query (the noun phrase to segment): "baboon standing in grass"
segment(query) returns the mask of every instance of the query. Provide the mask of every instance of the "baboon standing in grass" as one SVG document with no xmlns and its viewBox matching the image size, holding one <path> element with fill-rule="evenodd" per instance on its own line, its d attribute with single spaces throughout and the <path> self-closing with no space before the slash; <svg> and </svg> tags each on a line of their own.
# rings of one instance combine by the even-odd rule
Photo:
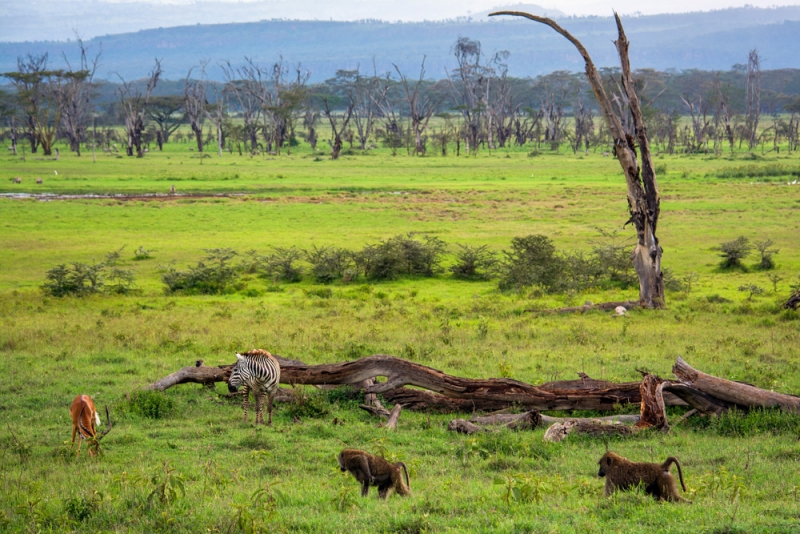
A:
<svg viewBox="0 0 800 534">
<path fill-rule="evenodd" d="M 341 472 L 348 471 L 362 484 L 362 496 L 367 497 L 370 485 L 378 487 L 378 494 L 381 499 L 386 499 L 391 489 L 395 490 L 398 495 L 411 495 L 406 463 L 400 462 L 393 464 L 381 457 L 373 455 L 361 450 L 351 449 L 343 449 L 338 457 Z M 405 475 L 405 485 L 402 478 L 401 468 Z"/>
<path fill-rule="evenodd" d="M 606 452 L 598 462 L 600 467 L 598 473 L 598 477 L 606 477 L 605 490 L 606 497 L 618 489 L 626 490 L 642 484 L 646 493 L 655 497 L 660 500 L 667 500 L 671 502 L 689 502 L 678 494 L 675 480 L 669 471 L 672 463 L 676 463 L 682 488 L 686 491 L 680 464 L 676 457 L 668 457 L 664 463 L 660 464 L 640 462 L 633 462 L 612 452 Z"/>
</svg>

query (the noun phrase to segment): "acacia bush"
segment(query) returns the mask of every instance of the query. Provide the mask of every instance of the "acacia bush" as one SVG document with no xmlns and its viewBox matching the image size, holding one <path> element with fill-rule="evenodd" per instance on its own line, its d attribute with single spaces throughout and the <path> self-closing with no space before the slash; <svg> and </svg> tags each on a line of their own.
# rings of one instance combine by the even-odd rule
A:
<svg viewBox="0 0 800 534">
<path fill-rule="evenodd" d="M 757 266 L 758 269 L 765 270 L 771 270 L 775 268 L 775 264 L 773 256 L 779 253 L 779 249 L 771 248 L 774 243 L 771 239 L 766 239 L 762 241 L 756 241 L 754 245 L 760 256 L 760 260 Z"/>
<path fill-rule="evenodd" d="M 488 249 L 488 245 L 474 246 L 464 245 L 458 244 L 459 249 L 455 254 L 457 262 L 449 268 L 454 277 L 465 279 L 487 279 L 492 275 L 497 264 L 496 254 Z"/>
<path fill-rule="evenodd" d="M 73 296 L 84 296 L 103 292 L 107 293 L 126 294 L 135 291 L 135 271 L 130 269 L 124 269 L 119 264 L 122 247 L 116 251 L 108 252 L 104 262 L 87 264 L 79 262 L 68 264 L 61 264 L 47 271 L 42 289 L 45 294 L 56 297 Z"/>
<path fill-rule="evenodd" d="M 511 249 L 503 251 L 504 258 L 501 267 L 501 279 L 499 285 L 500 289 L 507 290 L 539 285 L 549 292 L 555 292 L 563 287 L 562 278 L 565 262 L 563 258 L 557 254 L 556 249 L 551 240 L 546 236 L 538 234 L 524 237 L 516 237 L 512 239 Z"/>
<path fill-rule="evenodd" d="M 720 256 L 723 260 L 720 265 L 724 269 L 729 269 L 738 268 L 746 271 L 746 267 L 742 264 L 742 260 L 748 256 L 752 249 L 749 239 L 740 235 L 737 239 L 722 243 L 715 249 L 721 252 Z"/>
<path fill-rule="evenodd" d="M 322 247 L 312 246 L 311 249 L 304 251 L 306 259 L 311 266 L 311 274 L 317 282 L 324 283 L 330 283 L 336 280 L 340 280 L 345 278 L 346 274 L 351 273 L 355 265 L 353 257 L 353 253 L 345 249 L 331 246 L 327 247 Z"/>
<path fill-rule="evenodd" d="M 426 236 L 421 240 L 415 239 L 413 234 L 398 235 L 378 244 L 365 246 L 355 257 L 355 261 L 358 268 L 368 279 L 377 280 L 390 280 L 402 275 L 432 276 L 441 271 L 441 260 L 447 248 L 446 243 L 436 237 Z"/>
<path fill-rule="evenodd" d="M 190 267 L 185 271 L 179 271 L 173 266 L 166 267 L 161 277 L 162 281 L 166 286 L 165 292 L 170 293 L 202 294 L 222 294 L 231 292 L 241 288 L 239 280 L 240 276 L 238 270 L 230 261 L 239 254 L 231 248 L 217 248 L 213 249 L 204 249 L 207 256 L 194 267 Z"/>
</svg>

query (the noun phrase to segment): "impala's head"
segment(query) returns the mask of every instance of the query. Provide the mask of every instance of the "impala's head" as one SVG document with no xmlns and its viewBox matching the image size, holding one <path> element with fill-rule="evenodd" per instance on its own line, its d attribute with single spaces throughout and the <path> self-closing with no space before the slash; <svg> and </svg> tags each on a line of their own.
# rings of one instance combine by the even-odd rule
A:
<svg viewBox="0 0 800 534">
<path fill-rule="evenodd" d="M 237 353 L 236 355 L 237 359 L 237 363 L 233 366 L 230 377 L 228 381 L 228 386 L 229 392 L 233 393 L 237 392 L 239 387 L 243 384 L 243 381 L 239 367 L 240 362 L 242 362 L 245 358 L 241 354 Z"/>
</svg>

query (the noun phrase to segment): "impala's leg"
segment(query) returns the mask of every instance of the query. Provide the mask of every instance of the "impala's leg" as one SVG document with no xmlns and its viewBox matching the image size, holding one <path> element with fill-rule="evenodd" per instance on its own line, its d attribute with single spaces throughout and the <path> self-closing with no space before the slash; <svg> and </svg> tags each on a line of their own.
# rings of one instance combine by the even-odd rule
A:
<svg viewBox="0 0 800 534">
<path fill-rule="evenodd" d="M 72 432 L 72 436 L 71 443 L 70 452 L 74 447 L 75 440 L 77 429 L 78 429 L 76 425 L 73 424 Z"/>
<path fill-rule="evenodd" d="M 246 424 L 248 419 L 249 401 L 249 391 L 250 391 L 248 386 L 242 386 L 243 396 L 243 401 L 244 417 L 244 421 Z"/>
</svg>

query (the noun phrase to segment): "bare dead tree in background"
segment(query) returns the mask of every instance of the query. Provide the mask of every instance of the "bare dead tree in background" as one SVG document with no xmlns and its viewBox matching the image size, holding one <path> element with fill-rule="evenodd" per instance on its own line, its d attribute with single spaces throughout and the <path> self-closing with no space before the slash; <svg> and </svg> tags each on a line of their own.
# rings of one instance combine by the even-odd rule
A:
<svg viewBox="0 0 800 534">
<path fill-rule="evenodd" d="M 477 153 L 482 127 L 482 118 L 488 104 L 489 78 L 490 74 L 489 69 L 481 64 L 481 45 L 479 41 L 464 37 L 458 39 L 452 48 L 459 66 L 448 74 L 452 95 L 464 120 L 464 132 L 468 143 L 467 152 Z"/>
<path fill-rule="evenodd" d="M 323 112 L 328 119 L 331 127 L 332 134 L 332 138 L 329 142 L 331 147 L 331 159 L 335 160 L 338 159 L 342 146 L 342 133 L 346 130 L 352 115 L 354 104 L 350 101 L 342 117 L 340 123 L 331 109 L 327 98 L 323 97 L 322 99 L 324 106 Z"/>
<path fill-rule="evenodd" d="M 376 72 L 372 80 L 363 76 L 360 72 L 360 66 L 353 70 L 338 70 L 334 79 L 326 82 L 330 85 L 339 86 L 353 104 L 352 121 L 355 127 L 360 149 L 366 150 L 368 141 L 380 112 L 379 106 L 371 93 L 374 88 L 373 80 L 378 77 Z"/>
<path fill-rule="evenodd" d="M 734 131 L 734 126 L 732 123 L 732 118 L 728 96 L 723 93 L 718 74 L 714 78 L 714 87 L 717 97 L 717 114 L 724 130 L 724 133 L 729 143 L 731 152 L 733 152 L 735 144 Z"/>
<path fill-rule="evenodd" d="M 216 129 L 216 135 L 218 152 L 218 156 L 222 156 L 225 143 L 225 133 L 223 129 L 223 123 L 226 117 L 227 95 L 227 91 L 218 84 L 207 84 L 207 88 L 210 86 L 213 97 L 213 102 L 205 107 L 206 116 L 214 125 Z"/>
<path fill-rule="evenodd" d="M 206 89 L 206 79 L 205 69 L 208 63 L 202 63 L 200 70 L 200 79 L 192 79 L 192 75 L 193 67 L 188 71 L 184 85 L 184 107 L 187 119 L 195 137 L 198 152 L 203 153 L 203 122 L 206 115 L 206 106 L 207 102 Z"/>
<path fill-rule="evenodd" d="M 761 109 L 760 97 L 761 83 L 760 58 L 756 49 L 753 49 L 749 54 L 747 67 L 746 84 L 746 125 L 749 135 L 749 146 L 752 150 L 758 143 L 758 135 L 757 131 Z"/>
<path fill-rule="evenodd" d="M 142 134 L 144 130 L 148 103 L 162 72 L 160 60 L 156 59 L 154 68 L 149 73 L 144 94 L 134 86 L 132 82 L 127 82 L 119 75 L 121 82 L 116 95 L 124 114 L 127 137 L 127 145 L 126 152 L 128 156 L 132 156 L 135 148 L 137 157 L 143 157 L 144 151 L 142 144 Z"/>
<path fill-rule="evenodd" d="M 592 109 L 584 105 L 579 96 L 574 108 L 575 134 L 573 141 L 573 152 L 576 153 L 580 149 L 582 144 L 585 146 L 585 153 L 588 155 L 594 128 L 592 113 Z"/>
<path fill-rule="evenodd" d="M 634 121 L 636 139 L 626 134 L 619 116 L 615 112 L 598 72 L 586 49 L 577 39 L 551 19 L 521 12 L 501 11 L 489 15 L 505 15 L 520 16 L 547 25 L 570 41 L 576 48 L 584 60 L 587 79 L 591 85 L 603 113 L 606 124 L 613 137 L 616 155 L 626 178 L 630 217 L 629 222 L 634 224 L 637 232 L 637 244 L 632 255 L 633 264 L 640 283 L 640 304 L 649 308 L 663 307 L 665 303 L 663 275 L 661 269 L 662 249 L 656 236 L 657 225 L 660 212 L 660 198 L 646 130 L 643 120 L 639 99 L 634 87 L 628 54 L 629 45 L 619 16 L 615 13 L 618 35 L 615 44 L 621 61 L 621 86 L 628 100 L 628 106 Z"/>
<path fill-rule="evenodd" d="M 74 71 L 65 54 L 61 54 L 68 67 L 62 93 L 59 97 L 62 124 L 70 144 L 70 149 L 80 156 L 80 142 L 85 139 L 93 87 L 93 78 L 100 60 L 101 52 L 97 53 L 91 61 L 87 58 L 87 50 L 80 36 L 76 39 L 79 47 L 80 55 L 78 68 Z"/>
<path fill-rule="evenodd" d="M 426 152 L 426 146 L 424 133 L 432 116 L 438 109 L 445 96 L 438 97 L 431 95 L 429 90 L 424 94 L 420 92 L 421 87 L 424 82 L 425 66 L 425 58 L 423 57 L 418 80 L 414 84 L 413 89 L 409 87 L 408 78 L 402 73 L 397 65 L 393 65 L 397 71 L 406 102 L 409 108 L 409 115 L 411 122 L 411 128 L 414 136 L 415 144 L 415 154 L 423 156 Z"/>
<path fill-rule="evenodd" d="M 689 148 L 691 152 L 699 152 L 703 150 L 706 143 L 707 143 L 706 134 L 709 122 L 708 115 L 708 106 L 701 95 L 697 95 L 695 98 L 691 98 L 688 94 L 684 93 L 681 97 L 681 101 L 686 105 L 690 116 L 693 134 L 693 138 L 690 142 Z"/>
<path fill-rule="evenodd" d="M 242 118 L 246 137 L 249 141 L 251 151 L 256 151 L 258 144 L 258 134 L 263 102 L 267 99 L 264 95 L 266 81 L 262 79 L 261 69 L 250 59 L 246 58 L 246 65 L 234 68 L 229 62 L 221 65 L 226 83 L 225 90 L 231 97 Z"/>
<path fill-rule="evenodd" d="M 185 97 L 176 95 L 171 95 L 167 96 L 155 96 L 151 98 L 147 111 L 148 117 L 157 124 L 156 141 L 160 150 L 163 150 L 163 144 L 169 142 L 170 137 L 183 123 L 186 117 L 184 112 Z"/>
<path fill-rule="evenodd" d="M 509 51 L 500 51 L 495 54 L 490 63 L 494 64 L 496 76 L 493 81 L 493 90 L 490 94 L 489 104 L 490 124 L 494 129 L 499 147 L 505 147 L 510 140 L 521 105 L 515 103 L 508 77 L 508 67 L 507 60 L 510 55 Z"/>
</svg>

